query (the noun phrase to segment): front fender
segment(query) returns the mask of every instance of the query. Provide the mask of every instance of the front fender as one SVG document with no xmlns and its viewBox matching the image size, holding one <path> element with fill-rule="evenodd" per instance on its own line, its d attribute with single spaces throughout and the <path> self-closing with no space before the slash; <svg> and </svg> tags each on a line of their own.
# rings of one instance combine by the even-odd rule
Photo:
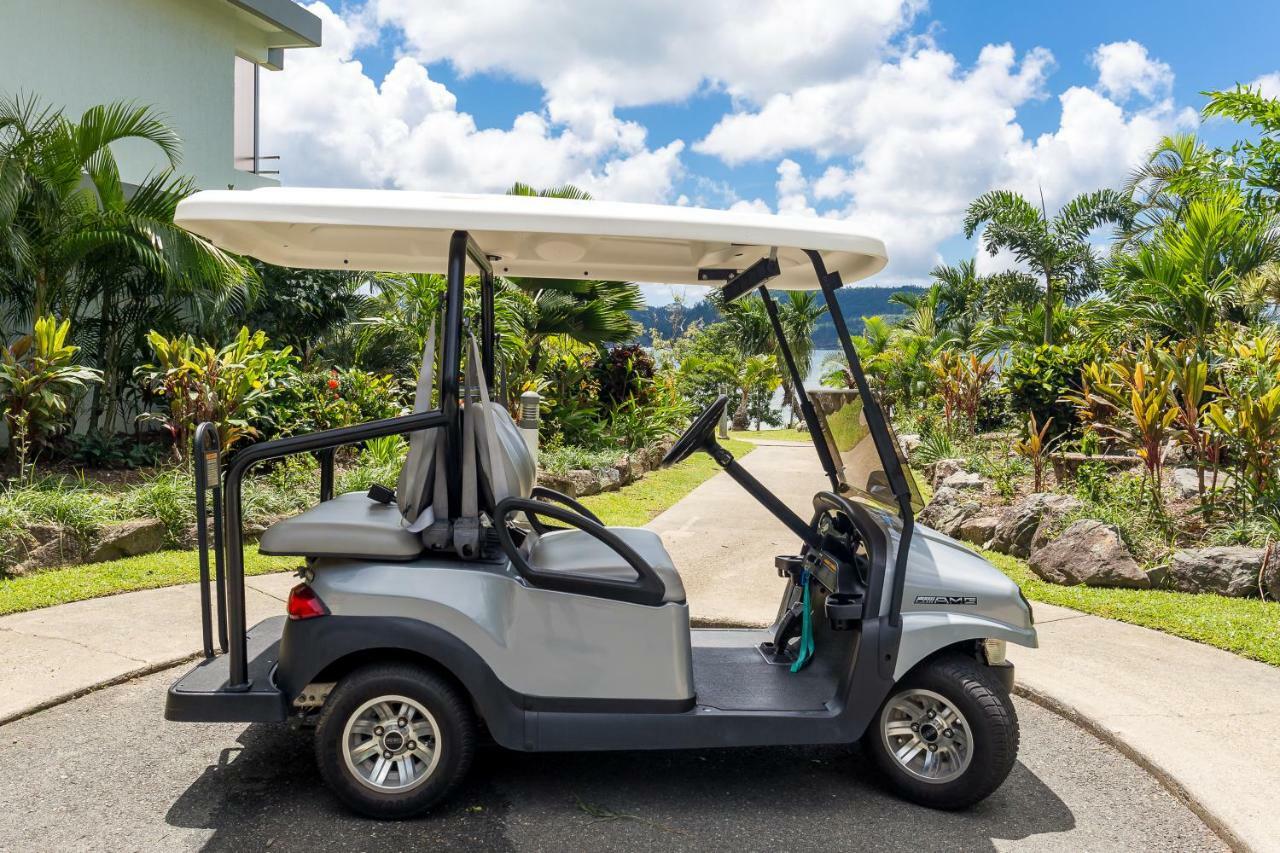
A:
<svg viewBox="0 0 1280 853">
<path fill-rule="evenodd" d="M 921 661 L 938 650 L 961 642 L 993 638 L 1032 648 L 1038 647 L 1037 635 L 1033 627 L 1022 628 L 973 614 L 937 611 L 917 612 L 905 612 L 902 617 L 903 625 L 894 679 L 898 680 Z"/>
</svg>

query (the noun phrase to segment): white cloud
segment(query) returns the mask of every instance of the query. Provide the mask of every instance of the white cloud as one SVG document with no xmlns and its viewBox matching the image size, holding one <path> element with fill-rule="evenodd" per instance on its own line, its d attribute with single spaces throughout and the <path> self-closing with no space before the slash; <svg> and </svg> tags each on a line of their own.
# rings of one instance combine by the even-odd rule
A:
<svg viewBox="0 0 1280 853">
<path fill-rule="evenodd" d="M 1270 98 L 1280 98 L 1280 71 L 1261 76 L 1250 83 L 1249 85 L 1256 90 L 1260 90 L 1263 95 Z"/>
<path fill-rule="evenodd" d="M 424 63 L 448 60 L 462 73 L 497 72 L 540 84 L 546 90 L 552 118 L 575 125 L 583 110 L 680 100 L 705 87 L 721 88 L 733 95 L 756 99 L 781 91 L 843 77 L 878 59 L 891 38 L 911 22 L 925 0 L 862 0 L 856 3 L 832 3 L 827 0 L 694 0 L 637 0 L 603 5 L 596 0 L 456 0 L 426 4 L 416 0 L 371 0 L 378 21 L 404 30 L 406 51 Z"/>
<path fill-rule="evenodd" d="M 966 204 L 985 190 L 1005 186 L 1056 207 L 1080 191 L 1118 184 L 1161 134 L 1196 122 L 1190 110 L 1178 110 L 1170 98 L 1172 70 L 1135 41 L 1100 45 L 1090 56 L 1099 76 L 1093 87 L 1075 86 L 1058 95 L 1062 113 L 1055 129 L 1029 139 L 1017 117 L 1021 106 L 1045 97 L 1054 59 L 1048 50 L 988 44 L 969 67 L 936 46 L 930 36 L 906 33 L 923 0 L 838 4 L 809 0 L 780 5 L 759 0 L 647 0 L 603 11 L 581 0 L 541 3 L 530 0 L 418 3 L 407 0 L 373 0 L 338 14 L 321 1 L 310 6 L 324 21 L 325 47 L 291 53 L 287 70 L 264 77 L 264 143 L 281 158 L 286 183 L 501 191 L 516 179 L 543 186 L 572 181 L 601 197 L 840 217 L 887 241 L 892 259 L 887 281 L 921 277 L 942 258 L 938 247 L 956 237 Z M 734 165 L 763 161 L 777 166 L 774 202 L 741 198 L 730 181 L 685 174 L 683 140 L 650 148 L 644 125 L 617 117 L 618 107 L 678 100 L 710 88 L 732 94 L 734 105 L 692 149 Z M 545 107 L 515 116 L 508 127 L 482 128 L 425 64 L 444 60 L 463 74 L 490 73 L 534 81 L 544 89 Z M 372 79 L 355 56 L 364 45 L 400 36 L 403 54 L 381 81 Z M 1280 72 L 1255 81 L 1280 91 Z M 818 161 L 810 175 L 800 163 Z"/>
<path fill-rule="evenodd" d="M 1157 100 L 1168 97 L 1171 91 L 1174 78 L 1172 70 L 1168 64 L 1150 57 L 1145 46 L 1133 40 L 1100 45 L 1090 56 L 1090 62 L 1097 68 L 1099 75 L 1098 85 L 1103 92 L 1121 104 L 1135 93 L 1149 100 Z"/>
<path fill-rule="evenodd" d="M 293 185 L 384 186 L 500 192 L 517 179 L 542 187 L 569 181 L 606 198 L 649 201 L 666 200 L 681 169 L 682 141 L 677 140 L 657 149 L 646 148 L 644 127 L 617 118 L 608 110 L 583 127 L 564 127 L 541 113 L 524 112 L 506 129 L 479 129 L 470 114 L 459 111 L 456 97 L 419 62 L 402 56 L 379 83 L 370 78 L 353 53 L 377 37 L 363 12 L 341 16 L 320 1 L 308 7 L 322 18 L 326 40 L 322 48 L 293 52 L 285 71 L 264 77 L 264 148 L 281 155 L 282 179 Z"/>
<path fill-rule="evenodd" d="M 886 241 L 892 262 L 884 277 L 891 280 L 920 277 L 942 259 L 938 246 L 958 234 L 966 205 L 980 193 L 999 187 L 1014 189 L 1036 200 L 1043 190 L 1047 206 L 1055 208 L 1080 191 L 1121 184 L 1130 169 L 1163 134 L 1196 121 L 1190 110 L 1177 111 L 1169 98 L 1132 110 L 1093 89 L 1074 86 L 1059 97 L 1062 113 L 1056 130 L 1028 140 L 1016 115 L 1019 106 L 1043 96 L 1053 58 L 1045 49 L 1032 49 L 1019 58 L 1010 45 L 986 46 L 972 68 L 962 68 L 953 56 L 925 41 L 913 52 L 838 83 L 809 87 L 771 97 L 756 110 L 744 109 L 723 118 L 693 149 L 736 164 L 810 149 L 821 159 L 837 161 L 809 180 L 789 158 L 779 163 L 780 176 L 786 166 L 786 193 L 780 180 L 778 209 L 800 210 L 814 202 Z M 992 271 L 1007 266 L 998 262 L 983 265 Z M 1120 85 L 1114 73 L 1109 85 Z"/>
</svg>

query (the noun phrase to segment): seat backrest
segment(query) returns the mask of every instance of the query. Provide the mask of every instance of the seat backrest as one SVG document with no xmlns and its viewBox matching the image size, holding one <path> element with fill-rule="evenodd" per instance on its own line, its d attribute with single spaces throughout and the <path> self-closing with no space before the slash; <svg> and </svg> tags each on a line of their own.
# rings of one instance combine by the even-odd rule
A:
<svg viewBox="0 0 1280 853">
<path fill-rule="evenodd" d="M 436 450 L 439 429 L 418 430 L 409 434 L 410 449 L 397 481 L 397 502 L 406 526 L 414 526 L 432 504 Z M 435 371 L 436 328 L 434 322 L 429 331 L 420 369 L 412 412 L 418 414 L 431 409 Z"/>
<path fill-rule="evenodd" d="M 491 512 L 498 502 L 508 497 L 529 497 L 536 481 L 537 463 L 522 434 L 504 405 L 490 400 L 488 386 L 478 345 L 473 335 L 470 340 L 469 383 L 473 384 L 479 398 L 468 403 L 465 413 L 468 427 L 473 430 L 482 492 L 489 500 L 487 508 Z"/>
<path fill-rule="evenodd" d="M 492 510 L 500 500 L 513 496 L 529 498 L 536 481 L 537 463 L 520 429 L 515 423 L 505 406 L 496 402 L 473 401 L 468 406 L 466 411 L 479 413 L 482 407 L 486 417 L 480 417 L 476 435 L 478 461 L 485 488 L 485 493 L 491 502 L 486 509 Z"/>
</svg>

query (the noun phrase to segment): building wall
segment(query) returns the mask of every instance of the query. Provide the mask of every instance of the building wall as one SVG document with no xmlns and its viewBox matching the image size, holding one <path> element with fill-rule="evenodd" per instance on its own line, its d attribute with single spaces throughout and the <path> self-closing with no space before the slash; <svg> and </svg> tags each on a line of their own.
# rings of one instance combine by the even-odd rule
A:
<svg viewBox="0 0 1280 853">
<path fill-rule="evenodd" d="M 0 0 L 0 93 L 34 94 L 76 118 L 89 106 L 125 99 L 158 108 L 181 137 L 183 158 L 178 172 L 195 177 L 201 188 L 250 188 L 275 184 L 274 180 L 233 168 L 233 87 L 234 57 L 238 54 L 259 63 L 267 59 L 266 32 L 256 28 L 224 0 Z M 124 179 L 134 183 L 165 162 L 149 144 L 123 143 L 115 148 Z"/>
</svg>

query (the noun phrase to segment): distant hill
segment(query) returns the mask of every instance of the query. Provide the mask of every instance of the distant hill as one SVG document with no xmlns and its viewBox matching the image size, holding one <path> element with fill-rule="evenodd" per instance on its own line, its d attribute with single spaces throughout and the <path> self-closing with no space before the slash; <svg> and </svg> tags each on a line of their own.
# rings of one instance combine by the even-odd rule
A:
<svg viewBox="0 0 1280 853">
<path fill-rule="evenodd" d="M 719 321 L 720 317 L 713 305 L 704 300 L 688 305 L 647 306 L 643 309 L 631 312 L 631 317 L 641 324 L 644 330 L 639 340 L 647 346 L 652 341 L 650 330 L 657 329 L 663 337 L 669 338 L 689 327 L 696 322 L 705 325 Z M 902 313 L 902 307 L 889 302 L 889 297 L 895 293 L 903 292 L 920 293 L 924 288 L 912 286 L 894 287 L 845 287 L 838 292 L 837 298 L 852 334 L 859 334 L 863 328 L 862 317 L 880 315 L 897 315 Z M 834 326 L 829 315 L 823 315 L 812 337 L 817 348 L 834 348 L 837 344 Z M 775 298 L 786 298 L 784 293 L 776 293 Z"/>
</svg>

